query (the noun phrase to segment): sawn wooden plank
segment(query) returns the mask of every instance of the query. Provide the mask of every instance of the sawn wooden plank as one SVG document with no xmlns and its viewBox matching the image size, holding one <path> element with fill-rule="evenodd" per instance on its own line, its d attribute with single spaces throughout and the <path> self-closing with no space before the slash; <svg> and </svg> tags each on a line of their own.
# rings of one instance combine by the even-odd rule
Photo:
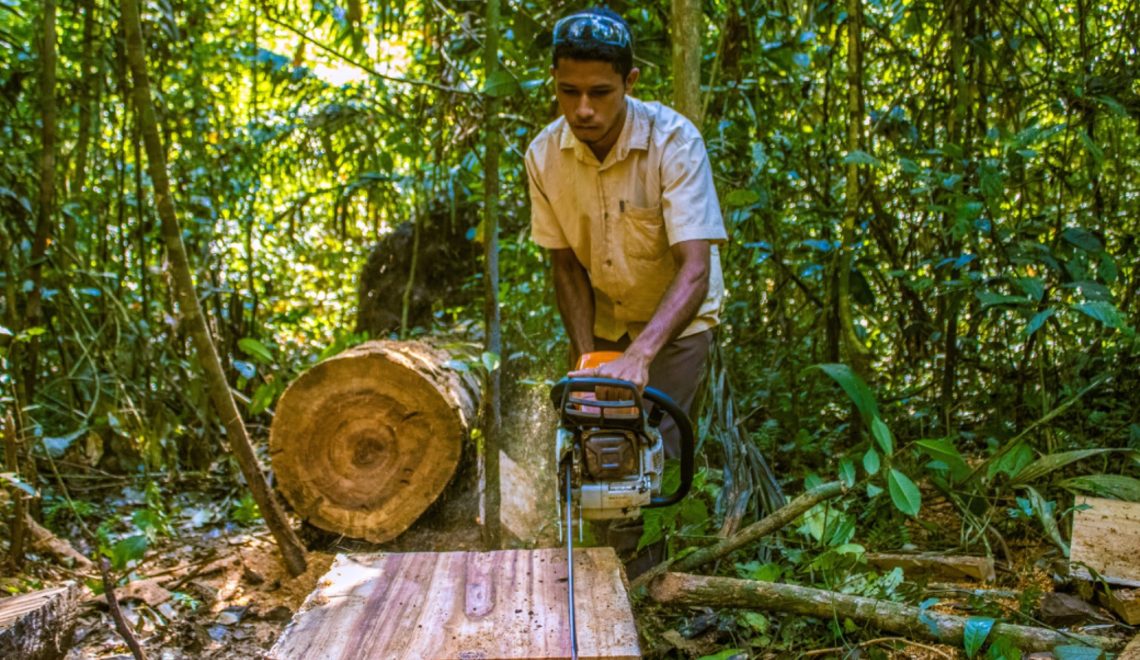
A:
<svg viewBox="0 0 1140 660">
<path fill-rule="evenodd" d="M 273 658 L 570 658 L 565 551 L 556 548 L 491 552 L 387 553 L 359 556 L 339 555 L 270 653 Z M 580 658 L 640 658 L 636 629 L 620 563 L 611 548 L 575 549 L 576 615 Z"/>
<path fill-rule="evenodd" d="M 1085 566 L 1094 570 L 1111 584 L 1140 588 L 1140 524 L 1140 503 L 1089 497 L 1077 498 L 1077 509 L 1074 518 L 1070 557 L 1073 574 L 1087 578 L 1089 574 Z M 1089 506 L 1082 510 L 1081 504 Z"/>
</svg>

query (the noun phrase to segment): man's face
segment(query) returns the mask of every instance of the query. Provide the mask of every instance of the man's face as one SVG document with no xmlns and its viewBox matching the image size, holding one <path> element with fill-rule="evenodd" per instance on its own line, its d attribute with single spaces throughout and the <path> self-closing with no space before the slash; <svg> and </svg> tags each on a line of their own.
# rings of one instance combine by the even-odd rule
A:
<svg viewBox="0 0 1140 660">
<path fill-rule="evenodd" d="M 604 61 L 561 58 L 552 70 L 559 106 L 574 135 L 583 143 L 595 149 L 607 149 L 615 143 L 620 134 L 625 117 L 625 94 L 631 90 L 639 75 L 638 69 L 634 68 L 624 81 L 612 64 Z"/>
</svg>

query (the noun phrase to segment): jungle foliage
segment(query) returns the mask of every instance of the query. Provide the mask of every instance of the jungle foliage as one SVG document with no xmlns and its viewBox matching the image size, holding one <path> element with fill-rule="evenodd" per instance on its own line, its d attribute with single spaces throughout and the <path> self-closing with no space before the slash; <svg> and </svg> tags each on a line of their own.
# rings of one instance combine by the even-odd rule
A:
<svg viewBox="0 0 1140 660">
<path fill-rule="evenodd" d="M 854 487 L 850 496 L 808 515 L 798 533 L 769 555 L 735 565 L 741 576 L 827 582 L 835 588 L 884 595 L 898 592 L 899 576 L 867 573 L 860 553 L 914 542 L 1008 555 L 1013 539 L 1043 534 L 1063 552 L 1074 492 L 1140 500 L 1140 304 L 1140 44 L 1134 0 L 760 2 L 751 0 L 705 0 L 700 67 L 702 123 L 731 240 L 721 250 L 728 292 L 720 333 L 722 374 L 737 395 L 731 426 L 762 451 L 790 492 L 838 477 Z M 549 28 L 571 3 L 502 2 L 498 33 L 499 68 L 486 78 L 484 3 L 467 0 L 291 0 L 284 2 L 153 0 L 142 5 L 146 56 L 187 250 L 223 363 L 254 432 L 267 427 L 275 399 L 299 370 L 356 342 L 357 283 L 371 246 L 409 221 L 418 245 L 442 234 L 483 246 L 485 129 L 501 137 L 497 207 L 504 377 L 544 383 L 561 369 L 565 345 L 542 252 L 530 242 L 523 151 L 556 111 L 549 82 Z M 50 32 L 43 2 L 0 0 L 0 268 L 3 276 L 0 390 L 43 474 L 38 482 L 58 513 L 66 474 L 91 470 L 169 480 L 219 466 L 233 475 L 174 297 L 133 103 L 117 3 L 110 0 L 59 0 Z M 630 20 L 637 39 L 638 97 L 671 102 L 670 2 L 608 3 Z M 482 248 L 448 267 L 465 274 L 455 295 L 436 299 L 427 323 L 403 322 L 394 335 L 445 333 L 482 341 Z M 711 464 L 701 477 L 708 503 L 690 506 L 660 527 L 683 538 L 714 532 L 722 473 Z M 795 647 L 800 623 L 776 627 L 763 616 L 734 620 L 741 639 Z M 924 501 L 948 502 L 959 526 L 923 521 Z M 45 58 L 44 35 L 53 33 L 57 54 Z"/>
</svg>

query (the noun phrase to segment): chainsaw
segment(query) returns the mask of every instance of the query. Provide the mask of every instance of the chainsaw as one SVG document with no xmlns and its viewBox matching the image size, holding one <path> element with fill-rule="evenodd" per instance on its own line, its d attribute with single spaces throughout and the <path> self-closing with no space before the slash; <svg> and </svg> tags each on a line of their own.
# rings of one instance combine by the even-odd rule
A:
<svg viewBox="0 0 1140 660">
<path fill-rule="evenodd" d="M 559 504 L 560 530 L 567 547 L 569 616 L 573 659 L 578 655 L 574 613 L 573 528 L 576 520 L 581 541 L 584 520 L 617 520 L 638 518 L 643 508 L 665 507 L 678 502 L 687 495 L 692 483 L 695 445 L 692 425 L 688 417 L 667 394 L 648 386 L 641 394 L 632 382 L 608 378 L 564 378 L 552 387 L 551 400 L 558 412 L 560 421 L 555 440 L 555 456 L 559 471 Z M 666 415 L 672 418 L 680 434 L 680 484 L 673 493 L 662 493 L 664 470 L 664 445 L 659 428 Z M 618 352 L 585 353 L 578 362 L 578 369 L 592 368 L 621 356 Z M 598 391 L 605 391 L 605 400 L 599 396 Z"/>
</svg>

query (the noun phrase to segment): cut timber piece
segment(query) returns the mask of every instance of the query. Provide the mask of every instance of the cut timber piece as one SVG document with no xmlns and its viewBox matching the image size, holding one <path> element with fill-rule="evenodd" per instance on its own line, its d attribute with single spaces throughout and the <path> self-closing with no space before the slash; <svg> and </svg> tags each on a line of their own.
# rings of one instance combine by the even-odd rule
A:
<svg viewBox="0 0 1140 660">
<path fill-rule="evenodd" d="M 929 576 L 952 580 L 971 579 L 987 582 L 995 579 L 994 561 L 989 557 L 942 555 L 930 553 L 911 554 L 897 553 L 867 553 L 866 558 L 872 566 L 888 570 L 899 566 L 907 574 L 924 574 Z"/>
<path fill-rule="evenodd" d="M 1113 612 L 1129 625 L 1140 625 L 1140 589 L 1107 589 L 1098 593 L 1098 601 L 1104 606 Z"/>
<path fill-rule="evenodd" d="M 271 658 L 375 658 L 569 658 L 571 654 L 565 552 L 562 548 L 488 552 L 392 553 L 358 556 L 339 555 L 270 652 Z M 576 623 L 580 658 L 639 658 L 638 637 L 620 563 L 611 548 L 575 549 Z"/>
<path fill-rule="evenodd" d="M 1140 634 L 1132 640 L 1122 652 L 1118 655 L 1116 660 L 1140 660 Z"/>
<path fill-rule="evenodd" d="M 1072 574 L 1085 579 L 1092 579 L 1087 569 L 1095 570 L 1108 583 L 1131 587 L 1140 587 L 1140 522 L 1140 503 L 1136 503 L 1089 497 L 1077 497 L 1077 509 L 1074 517 L 1070 558 Z"/>
<path fill-rule="evenodd" d="M 403 532 L 436 500 L 454 474 L 478 406 L 478 382 L 470 372 L 451 368 L 458 363 L 450 352 L 419 342 L 376 341 L 365 343 L 322 362 L 302 374 L 287 388 L 278 404 L 270 433 L 270 454 L 280 490 L 298 514 L 313 525 L 332 532 L 377 543 L 388 541 Z"/>
<path fill-rule="evenodd" d="M 35 660 L 62 657 L 68 650 L 75 625 L 79 601 L 79 589 L 73 582 L 61 587 L 11 597 L 0 600 L 0 657 L 9 660 Z"/>
</svg>

